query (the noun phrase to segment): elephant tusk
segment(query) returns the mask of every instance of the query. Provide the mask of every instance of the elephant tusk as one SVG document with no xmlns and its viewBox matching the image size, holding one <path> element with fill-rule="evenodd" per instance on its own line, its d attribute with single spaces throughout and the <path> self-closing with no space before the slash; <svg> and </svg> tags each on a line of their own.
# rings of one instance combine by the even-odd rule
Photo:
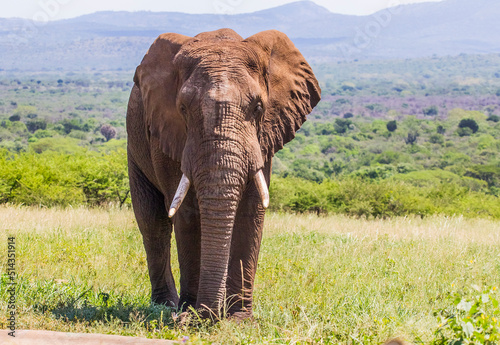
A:
<svg viewBox="0 0 500 345">
<path fill-rule="evenodd" d="M 180 182 L 172 202 L 168 214 L 169 218 L 172 218 L 175 214 L 181 205 L 190 187 L 190 182 L 188 178 L 183 174 Z"/>
<path fill-rule="evenodd" d="M 263 207 L 266 208 L 269 206 L 270 199 L 269 197 L 269 193 L 265 178 L 263 173 L 260 169 L 255 176 L 254 179 L 259 193 L 262 201 Z"/>
</svg>

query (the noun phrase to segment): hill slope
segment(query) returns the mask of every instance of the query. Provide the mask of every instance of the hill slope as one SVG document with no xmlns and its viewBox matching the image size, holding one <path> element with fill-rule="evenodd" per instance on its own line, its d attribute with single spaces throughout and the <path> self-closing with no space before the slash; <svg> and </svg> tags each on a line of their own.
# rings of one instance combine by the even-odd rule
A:
<svg viewBox="0 0 500 345">
<path fill-rule="evenodd" d="M 53 22 L 43 25 L 19 19 L 0 19 L 0 70 L 32 70 L 55 69 L 71 70 L 133 68 L 138 64 L 147 49 L 157 35 L 164 32 L 176 32 L 188 35 L 229 26 L 245 37 L 263 30 L 276 29 L 286 33 L 311 62 L 325 62 L 347 59 L 406 58 L 436 55 L 454 55 L 462 53 L 500 53 L 500 37 L 496 33 L 500 31 L 500 3 L 495 0 L 446 0 L 438 3 L 425 3 L 401 6 L 381 11 L 370 16 L 353 16 L 334 14 L 310 1 L 301 1 L 274 8 L 253 13 L 233 15 L 198 15 L 169 12 L 100 12 L 71 19 Z"/>
</svg>

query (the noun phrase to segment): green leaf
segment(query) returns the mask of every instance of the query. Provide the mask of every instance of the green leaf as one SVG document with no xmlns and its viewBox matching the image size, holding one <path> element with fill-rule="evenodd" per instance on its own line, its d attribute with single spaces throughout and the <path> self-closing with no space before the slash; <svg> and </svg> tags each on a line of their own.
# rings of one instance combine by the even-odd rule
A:
<svg viewBox="0 0 500 345">
<path fill-rule="evenodd" d="M 499 303 L 498 302 L 496 299 L 491 299 L 493 307 L 496 308 L 498 308 Z"/>
<path fill-rule="evenodd" d="M 463 327 L 463 330 L 466 336 L 466 337 L 470 338 L 471 336 L 474 332 L 474 327 L 471 322 L 467 322 Z"/>
<path fill-rule="evenodd" d="M 469 311 L 473 305 L 472 302 L 468 302 L 466 299 L 462 299 L 458 305 L 457 304 L 457 309 L 462 310 L 466 312 L 470 312 Z"/>
</svg>

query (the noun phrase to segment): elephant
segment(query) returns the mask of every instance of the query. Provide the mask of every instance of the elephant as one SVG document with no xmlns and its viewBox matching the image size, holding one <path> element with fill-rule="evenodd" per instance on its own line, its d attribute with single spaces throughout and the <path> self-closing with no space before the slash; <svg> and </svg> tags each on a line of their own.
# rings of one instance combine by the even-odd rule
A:
<svg viewBox="0 0 500 345">
<path fill-rule="evenodd" d="M 309 64 L 287 36 L 276 30 L 263 31 L 245 39 L 230 29 L 220 29 L 190 37 L 174 33 L 161 34 L 152 44 L 135 72 L 127 112 L 127 154 L 132 205 L 145 248 L 150 281 L 152 302 L 178 307 L 181 312 L 193 307 L 205 318 L 224 315 L 238 319 L 251 318 L 254 282 L 262 236 L 265 210 L 269 203 L 268 187 L 270 182 L 271 160 L 275 153 L 291 140 L 320 99 L 321 89 Z M 175 234 L 180 274 L 180 291 L 178 295 L 171 269 L 171 244 L 172 230 Z"/>
</svg>

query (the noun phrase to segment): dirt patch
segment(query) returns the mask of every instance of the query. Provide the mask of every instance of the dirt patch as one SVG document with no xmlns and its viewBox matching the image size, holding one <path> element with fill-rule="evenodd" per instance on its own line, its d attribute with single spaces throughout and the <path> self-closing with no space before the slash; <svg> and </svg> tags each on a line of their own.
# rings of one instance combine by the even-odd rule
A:
<svg viewBox="0 0 500 345">
<path fill-rule="evenodd" d="M 172 345 L 180 343 L 167 340 L 160 340 L 122 336 L 97 334 L 67 333 L 61 332 L 34 330 L 16 330 L 14 337 L 8 335 L 9 330 L 0 330 L 0 345 Z"/>
</svg>

